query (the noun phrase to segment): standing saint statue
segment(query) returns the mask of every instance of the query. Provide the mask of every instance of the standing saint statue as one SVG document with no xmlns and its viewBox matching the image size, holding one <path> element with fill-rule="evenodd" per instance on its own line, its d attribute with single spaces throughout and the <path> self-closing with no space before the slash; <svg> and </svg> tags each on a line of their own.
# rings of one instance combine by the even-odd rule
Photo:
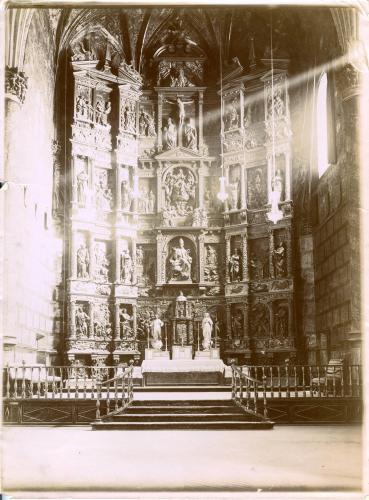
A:
<svg viewBox="0 0 369 500">
<path fill-rule="evenodd" d="M 87 248 L 85 243 L 82 243 L 78 250 L 77 251 L 77 276 L 78 278 L 82 278 L 84 279 L 89 277 L 89 263 L 90 261 L 89 252 Z"/>
<path fill-rule="evenodd" d="M 209 313 L 205 312 L 202 322 L 202 328 L 203 340 L 202 345 L 204 350 L 209 350 L 211 346 L 211 341 L 212 343 L 211 337 L 213 325 L 213 322 L 211 318 Z"/>
<path fill-rule="evenodd" d="M 190 118 L 186 118 L 185 123 L 184 131 L 185 137 L 185 147 L 192 150 L 197 150 L 197 131 L 195 127 L 191 124 Z"/>
<path fill-rule="evenodd" d="M 78 203 L 82 206 L 86 206 L 87 197 L 88 185 L 88 175 L 84 169 L 78 174 L 77 179 L 77 195 Z"/>
<path fill-rule="evenodd" d="M 163 343 L 161 339 L 161 330 L 164 324 L 162 320 L 159 318 L 158 314 L 155 314 L 155 318 L 152 320 L 151 325 L 151 335 L 152 337 L 151 344 L 154 349 L 161 349 Z"/>
<path fill-rule="evenodd" d="M 230 278 L 232 282 L 235 281 L 240 281 L 241 275 L 241 258 L 240 253 L 238 248 L 237 247 L 229 260 L 229 268 Z"/>
<path fill-rule="evenodd" d="M 177 128 L 171 117 L 169 117 L 167 121 L 167 127 L 164 127 L 164 136 L 165 144 L 167 149 L 173 149 L 177 147 Z"/>
</svg>

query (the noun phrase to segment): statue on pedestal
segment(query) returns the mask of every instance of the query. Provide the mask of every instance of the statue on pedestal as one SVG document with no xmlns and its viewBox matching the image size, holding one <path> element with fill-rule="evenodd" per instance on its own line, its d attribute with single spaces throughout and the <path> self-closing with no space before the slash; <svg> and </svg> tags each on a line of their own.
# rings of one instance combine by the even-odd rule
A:
<svg viewBox="0 0 369 500">
<path fill-rule="evenodd" d="M 122 210 L 127 211 L 131 210 L 130 209 L 132 199 L 132 195 L 128 180 L 123 180 L 121 184 L 121 206 Z"/>
<path fill-rule="evenodd" d="M 130 253 L 128 249 L 124 249 L 121 254 L 121 281 L 125 284 L 131 284 L 132 281 L 133 265 L 132 259 Z"/>
<path fill-rule="evenodd" d="M 132 317 L 127 313 L 127 309 L 123 308 L 119 314 L 120 318 L 120 322 L 122 339 L 125 340 L 131 340 L 133 337 L 133 331 L 131 325 Z"/>
<path fill-rule="evenodd" d="M 230 278 L 232 282 L 235 281 L 240 281 L 241 277 L 241 258 L 240 253 L 238 248 L 237 247 L 229 260 L 229 268 Z"/>
<path fill-rule="evenodd" d="M 77 196 L 78 204 L 82 206 L 86 206 L 88 187 L 88 175 L 84 169 L 77 175 Z"/>
<path fill-rule="evenodd" d="M 164 139 L 166 147 L 166 149 L 173 149 L 177 147 L 177 128 L 172 119 L 172 118 L 169 117 L 167 121 L 167 127 L 164 127 Z"/>
<path fill-rule="evenodd" d="M 209 313 L 205 312 L 202 322 L 202 328 L 203 340 L 202 345 L 204 350 L 209 350 L 212 342 L 211 337 L 213 325 L 213 322 L 211 318 Z"/>
<path fill-rule="evenodd" d="M 285 249 L 283 241 L 280 241 L 277 247 L 273 252 L 273 258 L 275 274 L 275 277 L 278 278 L 284 277 L 286 273 L 285 270 Z"/>
<path fill-rule="evenodd" d="M 170 266 L 170 279 L 177 281 L 182 281 L 191 280 L 191 274 L 192 258 L 190 255 L 190 251 L 184 247 L 184 242 L 181 237 L 179 240 L 179 247 L 172 247 L 172 254 L 169 260 Z"/>
<path fill-rule="evenodd" d="M 161 339 L 161 329 L 164 325 L 163 321 L 159 318 L 158 314 L 155 314 L 155 318 L 152 320 L 151 325 L 151 336 L 152 334 L 151 346 L 155 349 L 159 349 L 159 351 L 162 347 L 163 343 Z"/>
<path fill-rule="evenodd" d="M 185 123 L 184 131 L 185 139 L 185 147 L 192 150 L 197 150 L 197 131 L 195 127 L 191 124 L 190 118 L 186 118 Z"/>
<path fill-rule="evenodd" d="M 77 251 L 77 276 L 78 278 L 82 278 L 84 279 L 89 277 L 89 265 L 90 259 L 89 252 L 85 244 L 83 242 Z"/>
<path fill-rule="evenodd" d="M 76 337 L 79 338 L 87 338 L 88 336 L 88 322 L 90 318 L 84 310 L 84 308 L 81 304 L 77 309 L 75 317 L 76 333 Z"/>
</svg>

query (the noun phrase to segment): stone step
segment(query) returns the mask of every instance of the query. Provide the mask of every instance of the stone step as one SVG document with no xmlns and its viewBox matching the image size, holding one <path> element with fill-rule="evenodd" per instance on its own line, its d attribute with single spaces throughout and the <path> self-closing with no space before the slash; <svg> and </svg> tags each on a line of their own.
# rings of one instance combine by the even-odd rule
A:
<svg viewBox="0 0 369 500">
<path fill-rule="evenodd" d="M 127 414 L 134 414 L 138 412 L 142 414 L 155 414 L 168 412 L 176 414 L 181 413 L 190 413 L 194 412 L 212 414 L 220 414 L 237 413 L 242 414 L 241 410 L 237 412 L 236 408 L 229 406 L 214 406 L 208 405 L 204 406 L 192 405 L 191 406 L 187 405 L 177 405 L 173 406 L 165 405 L 141 405 L 139 406 L 131 406 L 126 409 L 124 413 Z"/>
<path fill-rule="evenodd" d="M 202 430 L 264 430 L 273 428 L 273 422 L 267 421 L 258 422 L 241 420 L 209 421 L 202 421 L 192 422 L 167 420 L 159 422 L 102 422 L 92 424 L 92 430 L 98 431 L 99 430 L 193 430 L 197 429 Z"/>
<path fill-rule="evenodd" d="M 218 421 L 259 421 L 251 415 L 237 413 L 230 413 L 224 414 L 216 413 L 216 414 L 197 412 L 191 413 L 180 413 L 176 414 L 170 413 L 146 414 L 139 413 L 133 414 L 122 414 L 111 417 L 110 421 L 115 423 L 118 422 L 133 422 L 133 421 L 150 423 L 151 422 L 160 422 L 164 421 L 177 422 L 183 421 L 184 422 L 201 422 L 205 421 L 209 422 Z"/>
<path fill-rule="evenodd" d="M 164 400 L 166 399 L 161 400 L 134 400 L 130 406 L 132 408 L 142 406 L 165 406 L 170 407 L 197 406 L 209 406 L 216 407 L 214 406 L 223 407 L 236 407 L 235 403 L 231 400 L 211 400 L 213 399 L 205 400 Z"/>
</svg>

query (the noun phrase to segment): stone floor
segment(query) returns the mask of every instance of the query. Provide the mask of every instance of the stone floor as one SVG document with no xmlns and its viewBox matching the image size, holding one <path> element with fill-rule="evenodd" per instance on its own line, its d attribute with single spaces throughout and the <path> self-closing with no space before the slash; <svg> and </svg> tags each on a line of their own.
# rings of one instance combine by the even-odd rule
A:
<svg viewBox="0 0 369 500">
<path fill-rule="evenodd" d="M 196 492 L 208 492 L 209 498 L 225 498 L 232 492 L 236 493 L 232 497 L 245 498 L 244 492 L 267 492 L 328 491 L 345 492 L 344 499 L 363 497 L 352 493 L 361 489 L 362 460 L 361 455 L 361 427 L 357 426 L 277 426 L 272 431 L 106 431 L 92 432 L 89 427 L 5 427 L 3 435 L 3 491 L 16 497 L 39 498 L 51 498 L 50 490 L 58 497 L 99 497 L 134 498 L 135 492 L 146 492 L 149 498 L 164 498 L 172 492 L 173 497 L 197 498 Z M 295 492 L 291 498 L 297 499 Z M 165 490 L 166 494 L 158 492 Z"/>
</svg>

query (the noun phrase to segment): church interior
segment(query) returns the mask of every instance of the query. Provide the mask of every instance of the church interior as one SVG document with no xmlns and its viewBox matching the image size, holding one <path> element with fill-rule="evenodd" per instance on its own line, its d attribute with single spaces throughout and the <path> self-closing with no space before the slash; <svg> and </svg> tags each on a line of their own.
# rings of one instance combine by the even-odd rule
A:
<svg viewBox="0 0 369 500">
<path fill-rule="evenodd" d="M 362 76 L 368 68 L 368 48 L 363 41 L 365 6 L 354 7 L 188 6 L 184 7 L 134 6 L 84 8 L 8 8 L 6 12 L 5 83 L 5 144 L 1 202 L 5 232 L 2 274 L 4 363 L 87 368 L 159 362 L 164 367 L 177 360 L 244 365 L 297 365 L 324 366 L 336 358 L 357 366 L 362 363 L 362 342 L 360 272 L 360 103 L 363 95 Z"/>
<path fill-rule="evenodd" d="M 364 283 L 369 270 L 365 257 L 369 242 L 366 220 L 369 209 L 369 184 L 363 181 L 369 157 L 367 118 L 369 114 L 369 9 L 366 0 L 334 5 L 159 5 L 95 4 L 8 4 L 4 11 L 4 152 L 0 163 L 1 259 L 0 284 L 3 355 L 3 488 L 15 498 L 45 498 L 48 490 L 60 498 L 99 495 L 114 498 L 154 491 L 153 498 L 169 497 L 200 498 L 198 492 L 226 493 L 299 491 L 312 492 L 361 492 L 364 339 L 369 297 Z"/>
</svg>

